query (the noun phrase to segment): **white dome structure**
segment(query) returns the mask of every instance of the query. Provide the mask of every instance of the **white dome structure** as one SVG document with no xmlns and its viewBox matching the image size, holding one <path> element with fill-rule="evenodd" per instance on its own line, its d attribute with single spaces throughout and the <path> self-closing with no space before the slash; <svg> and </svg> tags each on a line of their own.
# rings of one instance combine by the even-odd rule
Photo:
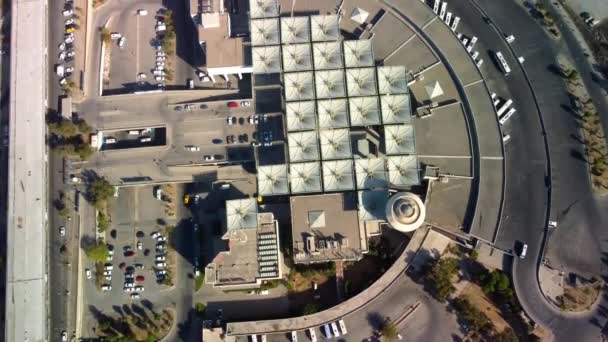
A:
<svg viewBox="0 0 608 342">
<path fill-rule="evenodd" d="M 421 226 L 424 222 L 426 213 L 425 207 L 420 197 L 412 193 L 406 192 L 399 192 L 390 197 L 386 206 L 386 218 L 391 227 L 402 232 L 410 232 L 415 230 Z"/>
</svg>

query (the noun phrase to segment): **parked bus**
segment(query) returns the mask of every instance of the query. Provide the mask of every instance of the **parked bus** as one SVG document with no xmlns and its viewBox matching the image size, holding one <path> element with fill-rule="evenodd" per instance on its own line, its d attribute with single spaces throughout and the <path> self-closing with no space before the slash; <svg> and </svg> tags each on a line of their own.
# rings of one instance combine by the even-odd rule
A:
<svg viewBox="0 0 608 342">
<path fill-rule="evenodd" d="M 505 75 L 506 76 L 510 74 L 511 70 L 509 66 L 501 52 L 497 52 L 496 55 L 498 61 L 501 68 L 501 69 Z"/>
</svg>

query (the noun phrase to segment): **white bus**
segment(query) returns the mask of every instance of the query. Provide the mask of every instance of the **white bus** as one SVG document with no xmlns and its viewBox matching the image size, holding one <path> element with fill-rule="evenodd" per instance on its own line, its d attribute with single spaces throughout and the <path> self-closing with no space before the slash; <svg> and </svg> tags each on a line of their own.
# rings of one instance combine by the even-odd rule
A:
<svg viewBox="0 0 608 342">
<path fill-rule="evenodd" d="M 516 109 L 515 108 L 511 108 L 501 119 L 500 117 L 499 123 L 502 125 L 504 125 L 513 115 L 516 111 Z"/>
<path fill-rule="evenodd" d="M 511 70 L 504 57 L 501 52 L 497 52 L 496 55 L 497 59 L 502 70 L 505 75 L 506 76 L 510 74 Z"/>
<path fill-rule="evenodd" d="M 497 111 L 497 116 L 500 118 L 503 114 L 509 107 L 513 102 L 511 99 L 508 99 Z"/>
</svg>

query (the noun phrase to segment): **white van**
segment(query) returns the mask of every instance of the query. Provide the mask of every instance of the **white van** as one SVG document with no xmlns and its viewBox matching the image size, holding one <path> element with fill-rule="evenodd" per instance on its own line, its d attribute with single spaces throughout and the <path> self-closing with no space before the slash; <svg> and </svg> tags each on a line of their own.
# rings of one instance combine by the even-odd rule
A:
<svg viewBox="0 0 608 342">
<path fill-rule="evenodd" d="M 292 331 L 291 334 L 291 336 L 292 342 L 297 342 L 297 335 L 296 331 Z"/>
<path fill-rule="evenodd" d="M 343 319 L 340 319 L 338 322 L 340 329 L 343 335 L 346 335 L 347 334 L 347 330 Z"/>
<path fill-rule="evenodd" d="M 310 338 L 312 342 L 317 342 L 316 332 L 315 332 L 314 328 L 309 328 L 309 332 Z"/>
<path fill-rule="evenodd" d="M 251 339 L 252 342 L 257 342 L 258 340 L 257 341 L 257 336 L 255 335 L 250 335 Z"/>
<path fill-rule="evenodd" d="M 140 130 L 131 130 L 127 133 L 130 135 L 140 135 Z"/>
<path fill-rule="evenodd" d="M 329 339 L 333 337 L 333 335 L 330 328 L 329 324 L 326 324 L 322 327 L 324 328 L 324 332 L 326 339 Z"/>
<path fill-rule="evenodd" d="M 112 144 L 117 142 L 118 141 L 114 138 L 110 137 L 106 138 L 105 139 L 105 143 L 108 144 Z"/>
<path fill-rule="evenodd" d="M 337 325 L 335 322 L 332 322 L 331 325 L 332 330 L 335 336 L 335 337 L 339 337 L 340 335 Z"/>
</svg>

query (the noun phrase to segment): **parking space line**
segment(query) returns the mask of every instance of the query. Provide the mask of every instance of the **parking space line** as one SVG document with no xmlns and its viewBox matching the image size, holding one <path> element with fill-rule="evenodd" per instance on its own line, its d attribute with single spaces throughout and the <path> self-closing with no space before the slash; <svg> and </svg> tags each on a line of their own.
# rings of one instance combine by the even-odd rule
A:
<svg viewBox="0 0 608 342">
<path fill-rule="evenodd" d="M 140 29 L 139 31 L 140 16 L 136 14 L 136 72 L 138 75 L 141 71 L 140 70 L 140 59 L 139 61 L 140 49 L 139 43 L 140 37 Z"/>
</svg>

